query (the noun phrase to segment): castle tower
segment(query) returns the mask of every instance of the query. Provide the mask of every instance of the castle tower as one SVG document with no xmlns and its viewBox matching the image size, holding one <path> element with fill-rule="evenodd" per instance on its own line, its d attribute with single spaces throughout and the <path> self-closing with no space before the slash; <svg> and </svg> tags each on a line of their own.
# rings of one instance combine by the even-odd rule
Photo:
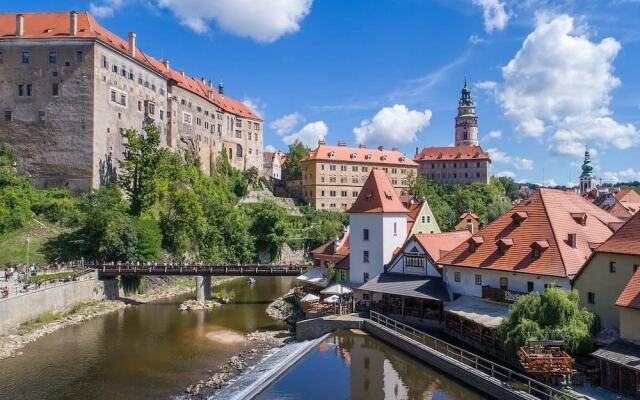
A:
<svg viewBox="0 0 640 400">
<path fill-rule="evenodd" d="M 588 148 L 585 151 L 585 156 L 583 164 L 581 168 L 582 172 L 580 176 L 580 194 L 583 195 L 595 188 L 595 178 L 593 174 L 593 166 L 591 165 L 590 154 Z"/>
<path fill-rule="evenodd" d="M 471 97 L 471 93 L 468 87 L 466 77 L 465 78 L 464 86 L 461 92 L 461 97 L 459 101 L 458 114 L 455 118 L 455 146 L 467 146 L 469 145 L 478 146 L 478 132 L 477 117 L 474 103 Z"/>
</svg>

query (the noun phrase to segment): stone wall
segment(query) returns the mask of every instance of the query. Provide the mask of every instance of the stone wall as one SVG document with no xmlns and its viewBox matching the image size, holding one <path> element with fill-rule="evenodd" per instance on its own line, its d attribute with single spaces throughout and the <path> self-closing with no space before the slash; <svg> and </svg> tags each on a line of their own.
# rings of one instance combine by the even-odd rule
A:
<svg viewBox="0 0 640 400">
<path fill-rule="evenodd" d="M 57 312 L 79 303 L 94 300 L 102 300 L 104 296 L 103 284 L 93 275 L 88 279 L 63 283 L 57 286 L 53 286 L 10 297 L 5 299 L 0 300 L 0 332 L 5 332 L 10 328 L 27 321 L 47 312 Z"/>
</svg>

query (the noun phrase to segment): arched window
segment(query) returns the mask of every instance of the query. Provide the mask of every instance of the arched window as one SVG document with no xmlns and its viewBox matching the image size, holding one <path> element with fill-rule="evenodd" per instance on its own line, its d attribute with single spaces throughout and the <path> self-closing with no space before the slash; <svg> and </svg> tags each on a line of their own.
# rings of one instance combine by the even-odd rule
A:
<svg viewBox="0 0 640 400">
<path fill-rule="evenodd" d="M 242 157 L 243 155 L 243 150 L 241 145 L 240 144 L 236 144 L 236 157 Z"/>
</svg>

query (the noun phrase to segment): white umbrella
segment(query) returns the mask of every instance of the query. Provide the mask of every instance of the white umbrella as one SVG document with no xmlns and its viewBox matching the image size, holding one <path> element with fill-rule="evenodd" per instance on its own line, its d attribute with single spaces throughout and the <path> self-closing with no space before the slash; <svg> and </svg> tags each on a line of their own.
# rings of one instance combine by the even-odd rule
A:
<svg viewBox="0 0 640 400">
<path fill-rule="evenodd" d="M 323 300 L 323 302 L 328 303 L 338 303 L 340 299 L 338 295 L 331 295 Z"/>
<path fill-rule="evenodd" d="M 319 296 L 310 293 L 306 295 L 299 301 L 304 302 L 312 302 L 317 301 L 320 299 Z"/>
<path fill-rule="evenodd" d="M 322 290 L 321 291 L 322 294 L 327 294 L 340 295 L 349 294 L 353 293 L 353 290 L 348 287 L 338 283 L 330 286 Z"/>
<path fill-rule="evenodd" d="M 298 280 L 302 282 L 311 284 L 322 287 L 326 287 L 328 283 L 324 276 L 324 270 L 320 268 L 313 268 L 301 275 L 296 278 Z"/>
</svg>

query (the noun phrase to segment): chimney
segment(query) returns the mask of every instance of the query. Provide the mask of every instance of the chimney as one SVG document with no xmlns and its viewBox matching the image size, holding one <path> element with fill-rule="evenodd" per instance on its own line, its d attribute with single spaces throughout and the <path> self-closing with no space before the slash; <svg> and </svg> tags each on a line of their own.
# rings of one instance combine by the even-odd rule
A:
<svg viewBox="0 0 640 400">
<path fill-rule="evenodd" d="M 398 151 L 398 147 L 397 146 L 393 146 L 392 149 L 392 151 Z"/>
<path fill-rule="evenodd" d="M 318 140 L 318 145 L 325 145 L 326 143 L 324 139 L 322 138 Z"/>
<path fill-rule="evenodd" d="M 78 15 L 76 11 L 71 11 L 70 14 L 70 35 L 72 36 L 76 36 L 77 34 L 77 15 Z"/>
<path fill-rule="evenodd" d="M 183 69 L 182 71 L 180 71 L 182 77 L 185 77 L 185 73 Z"/>
<path fill-rule="evenodd" d="M 379 147 L 378 145 L 378 150 L 381 151 L 385 150 L 384 149 L 384 146 L 380 145 Z"/>
<path fill-rule="evenodd" d="M 420 148 L 416 147 L 415 153 L 416 157 L 419 153 L 419 149 Z"/>
<path fill-rule="evenodd" d="M 346 142 L 342 141 L 338 141 L 338 147 L 345 147 L 347 146 Z"/>
<path fill-rule="evenodd" d="M 576 248 L 577 246 L 577 234 L 575 233 L 569 233 L 568 236 L 568 243 L 572 248 Z"/>
<path fill-rule="evenodd" d="M 22 37 L 24 33 L 24 18 L 23 14 L 17 14 L 16 17 L 16 36 L 18 37 Z"/>
<path fill-rule="evenodd" d="M 359 148 L 364 149 L 368 148 L 366 146 L 366 144 L 362 143 L 361 143 L 359 144 Z"/>
<path fill-rule="evenodd" d="M 164 66 L 168 69 L 170 69 L 170 63 L 168 59 L 164 59 L 162 62 Z"/>
<path fill-rule="evenodd" d="M 223 96 L 224 94 L 224 86 L 222 82 L 221 81 L 218 85 L 218 93 Z"/>
<path fill-rule="evenodd" d="M 128 37 L 128 49 L 130 56 L 134 57 L 135 59 L 136 55 L 136 36 L 135 32 L 129 32 Z"/>
</svg>

